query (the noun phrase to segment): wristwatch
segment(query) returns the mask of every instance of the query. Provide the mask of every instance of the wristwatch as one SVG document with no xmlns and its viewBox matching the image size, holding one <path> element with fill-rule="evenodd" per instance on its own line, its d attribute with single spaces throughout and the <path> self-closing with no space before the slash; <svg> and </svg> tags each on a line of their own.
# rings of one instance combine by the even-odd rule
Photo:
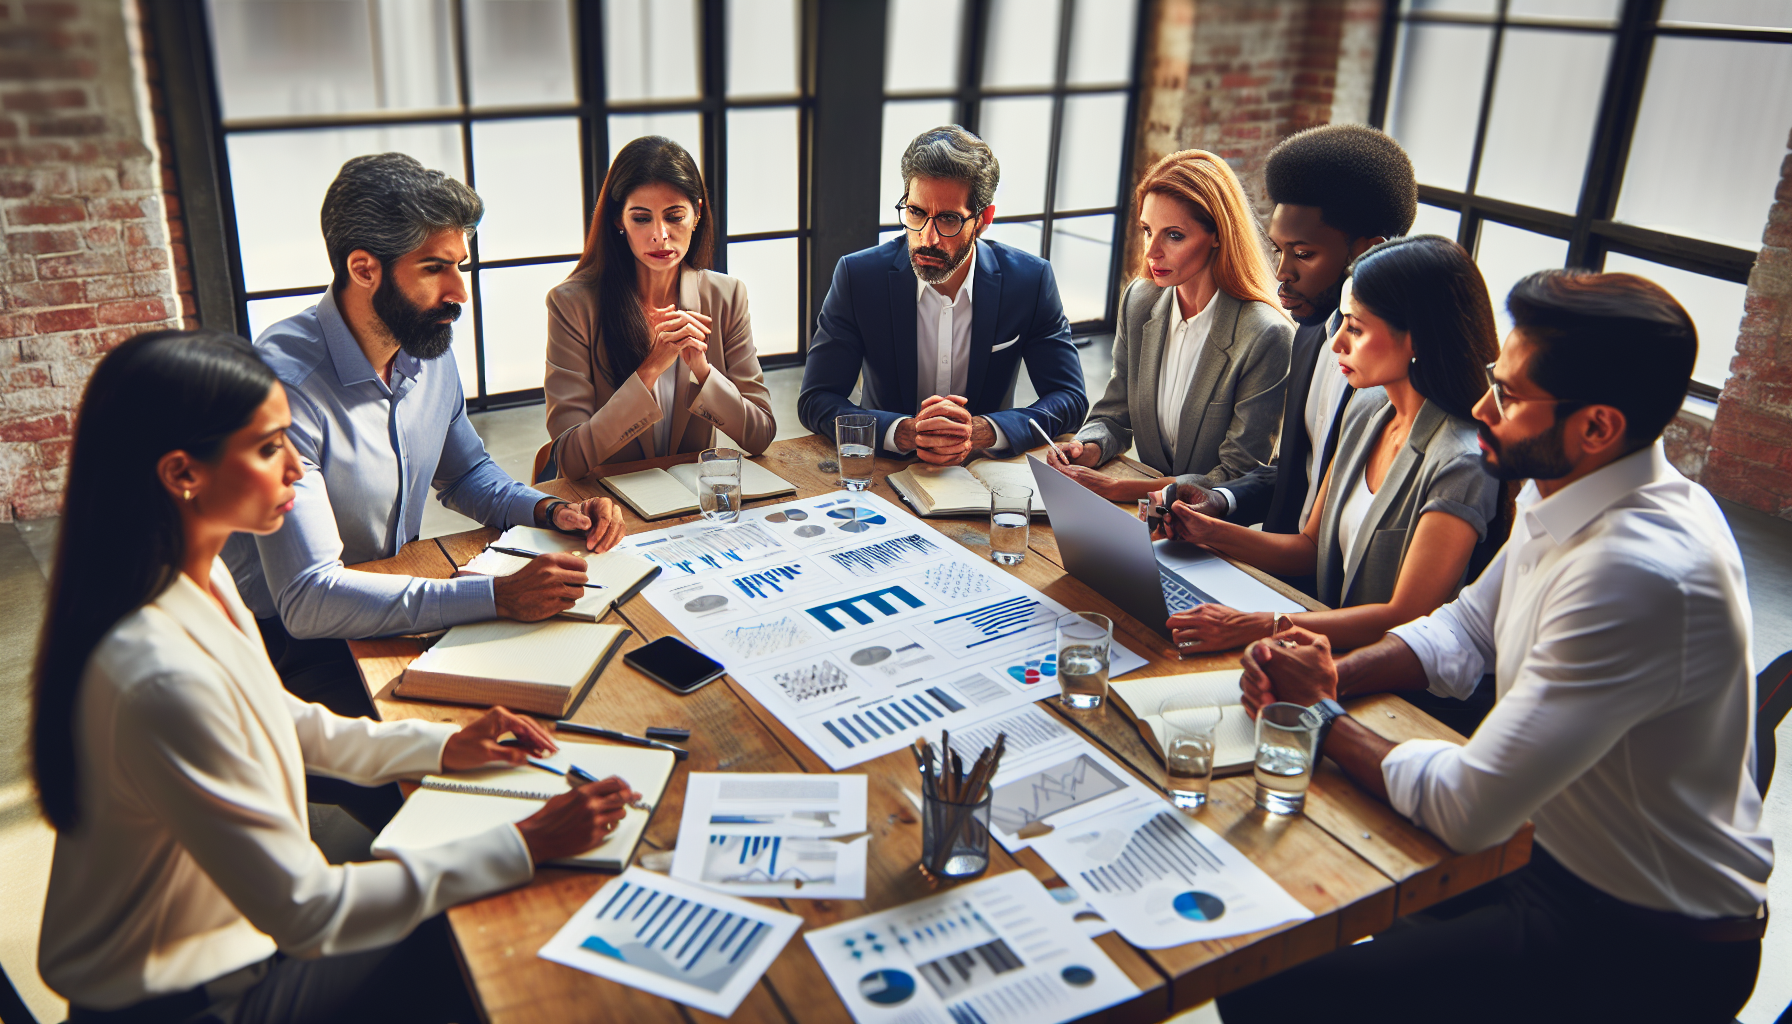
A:
<svg viewBox="0 0 1792 1024">
<path fill-rule="evenodd" d="M 1322 748 L 1334 721 L 1338 718 L 1347 716 L 1348 712 L 1335 700 L 1330 698 L 1325 698 L 1308 708 L 1321 719 L 1321 725 L 1317 747 Z"/>
<path fill-rule="evenodd" d="M 570 506 L 574 503 L 564 500 L 557 499 L 550 502 L 545 511 L 544 517 L 547 528 L 562 532 L 555 522 L 555 515 L 558 509 L 563 506 Z"/>
</svg>

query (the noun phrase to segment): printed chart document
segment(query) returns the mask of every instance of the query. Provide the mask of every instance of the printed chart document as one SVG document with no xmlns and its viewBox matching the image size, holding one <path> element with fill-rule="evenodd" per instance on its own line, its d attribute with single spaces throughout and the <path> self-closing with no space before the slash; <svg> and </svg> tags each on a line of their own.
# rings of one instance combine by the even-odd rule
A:
<svg viewBox="0 0 1792 1024">
<path fill-rule="evenodd" d="M 626 601 L 660 571 L 660 567 L 630 554 L 614 550 L 600 554 L 589 552 L 583 547 L 583 537 L 534 527 L 512 527 L 501 535 L 494 546 L 540 553 L 558 552 L 578 554 L 586 559 L 589 587 L 572 608 L 560 613 L 558 617 L 583 621 L 598 621 L 615 605 Z M 457 571 L 456 575 L 508 575 L 521 570 L 531 559 L 487 548 L 476 555 Z"/>
<path fill-rule="evenodd" d="M 727 667 L 730 673 L 836 771 L 887 754 L 923 735 L 932 736 L 1057 693 L 1055 623 L 1067 608 L 875 494 L 839 492 L 749 510 L 732 526 L 695 522 L 631 536 L 618 547 L 661 565 L 663 572 L 641 592 L 692 644 Z M 1144 666 L 1144 659 L 1115 642 L 1110 653 L 1111 678 Z"/>
<path fill-rule="evenodd" d="M 1121 698 L 1140 725 L 1140 730 L 1162 760 L 1169 730 L 1184 719 L 1197 726 L 1210 721 L 1215 708 L 1222 715 L 1215 729 L 1214 771 L 1218 774 L 1233 774 L 1252 769 L 1255 755 L 1255 724 L 1241 704 L 1241 668 L 1119 681 L 1111 683 L 1112 694 Z"/>
<path fill-rule="evenodd" d="M 1002 733 L 1007 735 L 1004 757 L 992 781 L 990 832 L 1010 852 L 1025 848 L 1033 841 L 1018 834 L 1037 822 L 1060 828 L 1117 808 L 1162 803 L 1162 797 L 1038 705 L 1029 704 L 973 724 L 951 727 L 950 746 L 969 764 Z"/>
<path fill-rule="evenodd" d="M 690 773 L 671 876 L 743 897 L 864 899 L 867 864 L 867 776 L 794 773 Z"/>
<path fill-rule="evenodd" d="M 599 890 L 537 954 L 542 958 L 658 995 L 725 1018 L 733 1013 L 799 927 L 800 917 L 704 889 L 686 882 L 631 867 Z"/>
<path fill-rule="evenodd" d="M 1315 916 L 1215 832 L 1160 800 L 1156 805 L 1122 809 L 1036 839 L 1033 848 L 1130 943 L 1141 948 L 1155 949 L 1249 933 Z"/>
<path fill-rule="evenodd" d="M 1135 996 L 1139 989 L 1078 926 L 1029 871 L 1015 870 L 908 904 L 807 933 L 804 938 L 855 1021 L 862 1024 L 1047 1024 L 1076 1019 Z"/>
</svg>

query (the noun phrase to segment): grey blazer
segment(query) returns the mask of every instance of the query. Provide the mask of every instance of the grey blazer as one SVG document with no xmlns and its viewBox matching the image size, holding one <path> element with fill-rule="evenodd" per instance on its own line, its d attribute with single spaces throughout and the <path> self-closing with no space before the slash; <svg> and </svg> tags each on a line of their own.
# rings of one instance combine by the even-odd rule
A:
<svg viewBox="0 0 1792 1024">
<path fill-rule="evenodd" d="M 1123 294 L 1114 342 L 1112 376 L 1076 440 L 1100 444 L 1104 461 L 1125 452 L 1136 441 L 1139 459 L 1160 472 L 1176 476 L 1178 483 L 1207 486 L 1240 477 L 1271 459 L 1280 429 L 1294 327 L 1278 310 L 1258 301 L 1242 301 L 1220 290 L 1212 300 L 1216 306 L 1209 336 L 1199 355 L 1178 428 L 1176 452 L 1166 454 L 1157 416 L 1157 395 L 1164 350 L 1177 318 L 1174 290 L 1135 279 Z"/>
<path fill-rule="evenodd" d="M 1365 389 L 1352 399 L 1346 415 L 1319 524 L 1316 597 L 1334 608 L 1390 601 L 1408 548 L 1421 515 L 1440 510 L 1471 524 L 1484 544 L 1496 514 L 1500 485 L 1484 468 L 1473 423 L 1452 417 L 1427 400 L 1368 510 L 1349 552 L 1339 550 L 1338 527 L 1343 504 L 1365 469 L 1372 448 L 1396 411 L 1382 388 Z M 1452 598 L 1464 580 L 1457 579 L 1452 589 Z"/>
</svg>

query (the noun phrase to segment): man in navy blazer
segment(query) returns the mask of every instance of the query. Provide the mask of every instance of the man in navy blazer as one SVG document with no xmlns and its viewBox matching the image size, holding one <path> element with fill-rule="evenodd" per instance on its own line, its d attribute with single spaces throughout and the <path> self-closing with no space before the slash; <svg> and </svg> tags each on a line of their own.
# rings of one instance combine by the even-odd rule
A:
<svg viewBox="0 0 1792 1024">
<path fill-rule="evenodd" d="M 1016 248 L 980 238 L 992 221 L 999 165 L 986 143 L 956 125 L 933 129 L 914 139 L 903 156 L 901 168 L 907 190 L 898 208 L 906 236 L 840 259 L 809 350 L 798 408 L 801 423 L 816 433 L 832 438 L 837 415 L 866 412 L 876 416 L 880 455 L 903 457 L 913 454 L 932 464 L 958 465 L 979 452 L 1024 449 L 1033 443 L 1029 418 L 1052 436 L 1080 427 L 1089 408 L 1082 373 L 1050 264 Z M 1030 407 L 1011 409 L 1020 365 L 1024 360 L 1039 399 Z M 861 406 L 848 398 L 863 374 Z"/>
</svg>

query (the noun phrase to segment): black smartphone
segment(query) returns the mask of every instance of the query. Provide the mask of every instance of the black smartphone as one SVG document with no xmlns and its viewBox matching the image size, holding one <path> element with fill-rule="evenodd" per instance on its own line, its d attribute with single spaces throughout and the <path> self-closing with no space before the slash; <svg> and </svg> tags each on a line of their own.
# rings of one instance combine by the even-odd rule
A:
<svg viewBox="0 0 1792 1024">
<path fill-rule="evenodd" d="M 663 637 L 625 655 L 625 663 L 679 694 L 687 694 L 722 676 L 726 671 L 724 666 L 674 637 Z"/>
</svg>

